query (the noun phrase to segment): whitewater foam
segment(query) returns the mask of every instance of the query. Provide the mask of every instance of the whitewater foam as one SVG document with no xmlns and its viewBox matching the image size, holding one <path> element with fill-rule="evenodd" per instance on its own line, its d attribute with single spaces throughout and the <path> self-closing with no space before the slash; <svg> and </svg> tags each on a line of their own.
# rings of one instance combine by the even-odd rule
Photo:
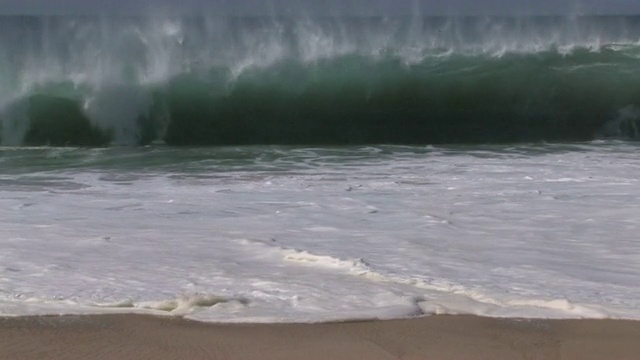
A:
<svg viewBox="0 0 640 360">
<path fill-rule="evenodd" d="M 615 318 L 640 319 L 637 287 L 638 171 L 637 144 L 601 141 L 594 143 L 460 147 L 385 146 L 313 148 L 254 147 L 178 149 L 167 147 L 85 149 L 81 148 L 0 148 L 3 173 L 0 177 L 0 312 L 4 315 L 122 312 L 142 312 L 207 321 L 311 322 L 360 318 L 387 318 L 439 313 L 465 313 L 500 317 Z"/>
<path fill-rule="evenodd" d="M 363 259 L 343 259 L 326 255 L 316 255 L 304 250 L 287 249 L 275 246 L 268 242 L 243 240 L 242 244 L 265 247 L 262 251 L 271 251 L 279 253 L 285 261 L 290 261 L 304 265 L 339 270 L 351 275 L 366 278 L 367 280 L 405 285 L 428 291 L 428 295 L 414 295 L 412 299 L 422 314 L 471 314 L 496 317 L 540 317 L 542 313 L 547 318 L 564 318 L 568 317 L 585 318 L 606 318 L 613 315 L 602 307 L 597 305 L 575 304 L 565 299 L 554 299 L 550 300 L 526 298 L 521 298 L 510 296 L 500 299 L 488 295 L 479 290 L 467 289 L 458 284 L 435 279 L 426 280 L 422 278 L 415 278 L 377 272 Z M 420 314 L 415 312 L 408 312 L 404 316 L 410 316 Z M 364 312 L 359 315 L 364 317 Z"/>
</svg>

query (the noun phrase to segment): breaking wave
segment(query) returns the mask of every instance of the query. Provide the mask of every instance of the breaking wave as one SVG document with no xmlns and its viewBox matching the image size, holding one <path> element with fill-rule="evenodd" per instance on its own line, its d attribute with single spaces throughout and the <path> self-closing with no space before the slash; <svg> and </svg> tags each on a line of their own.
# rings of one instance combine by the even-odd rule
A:
<svg viewBox="0 0 640 360">
<path fill-rule="evenodd" d="M 101 146 L 111 144 L 143 145 L 158 142 L 174 145 L 308 144 L 421 144 L 553 141 L 584 141 L 599 137 L 638 138 L 640 122 L 640 19 L 635 17 L 429 18 L 416 16 L 407 18 L 206 18 L 116 18 L 0 17 L 0 145 Z"/>
</svg>

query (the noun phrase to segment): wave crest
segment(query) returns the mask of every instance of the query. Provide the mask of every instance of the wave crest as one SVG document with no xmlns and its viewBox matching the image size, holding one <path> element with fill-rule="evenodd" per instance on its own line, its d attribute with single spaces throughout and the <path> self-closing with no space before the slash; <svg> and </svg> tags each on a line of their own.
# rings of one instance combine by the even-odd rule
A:
<svg viewBox="0 0 640 360">
<path fill-rule="evenodd" d="M 371 143 L 422 144 L 589 140 L 603 133 L 607 123 L 617 120 L 620 109 L 640 106 L 640 45 L 640 21 L 635 17 L 543 18 L 204 18 L 126 18 L 104 19 L 0 17 L 0 138 L 3 145 L 62 145 L 148 144 L 156 140 L 175 145 L 282 144 L 354 144 Z M 637 133 L 624 126 L 616 137 L 637 137 Z"/>
</svg>

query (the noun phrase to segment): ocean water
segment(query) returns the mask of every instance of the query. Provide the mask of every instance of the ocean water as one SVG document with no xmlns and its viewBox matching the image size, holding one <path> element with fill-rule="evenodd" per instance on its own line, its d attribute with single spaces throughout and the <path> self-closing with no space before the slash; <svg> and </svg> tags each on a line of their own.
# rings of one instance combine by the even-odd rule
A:
<svg viewBox="0 0 640 360">
<path fill-rule="evenodd" d="M 158 17 L 0 17 L 0 316 L 139 312 L 218 322 L 302 322 L 405 317 L 429 314 L 472 314 L 501 317 L 586 318 L 640 318 L 640 244 L 637 240 L 640 223 L 640 161 L 636 155 L 640 109 L 640 17 L 546 17 L 528 18 L 338 17 L 306 18 Z"/>
<path fill-rule="evenodd" d="M 0 201 L 0 310 L 3 315 L 147 311 L 209 321 L 321 321 L 358 318 L 385 318 L 437 313 L 466 313 L 505 317 L 640 317 L 639 259 L 640 167 L 635 143 L 597 143 L 472 146 L 265 147 L 177 148 L 159 146 L 139 148 L 6 148 L 1 150 Z"/>
<path fill-rule="evenodd" d="M 234 17 L 0 17 L 0 144 L 7 146 L 67 146 L 144 145 L 159 142 L 171 145 L 279 145 L 458 144 L 552 141 L 588 141 L 598 138 L 638 139 L 640 84 L 640 17 L 435 18 L 418 16 L 406 17 L 236 18 Z"/>
</svg>

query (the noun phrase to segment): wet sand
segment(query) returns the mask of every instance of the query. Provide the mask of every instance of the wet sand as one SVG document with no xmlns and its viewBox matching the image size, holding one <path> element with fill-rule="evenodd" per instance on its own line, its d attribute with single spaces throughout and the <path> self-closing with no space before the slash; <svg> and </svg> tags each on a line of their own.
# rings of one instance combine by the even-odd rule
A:
<svg viewBox="0 0 640 360">
<path fill-rule="evenodd" d="M 240 359 L 347 359 L 379 360 L 396 359 L 510 359 L 578 359 L 583 360 L 640 359 L 640 322 L 619 320 L 536 320 L 496 319 L 471 316 L 434 316 L 403 320 L 354 322 L 319 324 L 206 324 L 175 318 L 138 315 L 97 315 L 93 316 L 28 317 L 0 318 L 0 359 L 223 359 L 227 360 Z"/>
</svg>

